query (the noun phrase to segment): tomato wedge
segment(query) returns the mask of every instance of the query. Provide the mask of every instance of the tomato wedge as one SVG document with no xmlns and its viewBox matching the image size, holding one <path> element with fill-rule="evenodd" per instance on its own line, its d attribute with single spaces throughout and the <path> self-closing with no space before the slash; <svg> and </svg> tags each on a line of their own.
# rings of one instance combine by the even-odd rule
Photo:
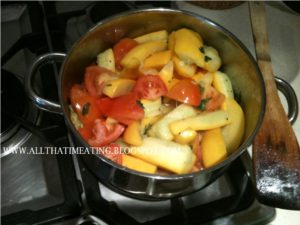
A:
<svg viewBox="0 0 300 225">
<path fill-rule="evenodd" d="M 158 75 L 145 75 L 139 77 L 133 89 L 133 91 L 137 93 L 140 98 L 144 98 L 150 100 L 154 100 L 162 96 L 167 94 L 168 91 L 166 86 L 162 80 Z"/>
<path fill-rule="evenodd" d="M 83 124 L 88 126 L 93 124 L 95 120 L 101 117 L 102 116 L 101 112 L 98 108 L 96 102 L 96 98 L 90 95 L 83 86 L 75 84 L 71 89 L 70 92 L 70 98 L 72 106 L 75 111 L 79 117 L 80 120 Z"/>
<path fill-rule="evenodd" d="M 107 158 L 118 164 L 122 165 L 122 159 L 121 146 L 118 144 L 116 143 L 112 143 L 108 145 L 103 147 L 102 150 L 102 154 Z"/>
<path fill-rule="evenodd" d="M 202 97 L 202 101 L 201 104 L 203 105 L 199 105 L 204 109 L 202 110 L 213 111 L 220 108 L 223 102 L 225 101 L 225 97 L 222 93 L 218 92 L 215 88 L 211 87 L 209 87 L 207 91 L 206 89 Z M 203 102 L 204 104 L 202 104 Z"/>
<path fill-rule="evenodd" d="M 103 119 L 99 119 L 95 120 L 94 125 L 92 132 L 93 132 L 93 137 L 88 140 L 88 143 L 93 147 L 99 147 L 107 145 L 116 140 L 119 138 L 125 129 L 126 128 L 122 125 L 118 123 L 109 124 Z"/>
<path fill-rule="evenodd" d="M 174 85 L 169 91 L 167 95 L 170 98 L 178 101 L 184 103 L 194 106 L 198 106 L 199 105 L 201 100 L 201 96 L 200 91 L 198 85 L 191 80 L 185 79 L 183 80 L 181 80 Z"/>
<path fill-rule="evenodd" d="M 93 65 L 88 67 L 87 67 L 85 72 L 84 83 L 86 88 L 90 95 L 95 96 L 101 96 L 102 94 L 103 86 L 104 82 L 115 78 L 114 76 L 115 74 L 111 71 L 105 68 L 99 66 Z"/>
<path fill-rule="evenodd" d="M 113 118 L 119 122 L 123 124 L 129 125 L 131 123 L 136 120 L 142 119 L 144 116 L 144 111 L 142 107 L 139 103 L 138 101 L 139 99 L 136 93 L 131 92 L 127 94 L 116 98 L 102 98 L 97 100 L 97 104 L 100 111 L 106 116 Z"/>
<path fill-rule="evenodd" d="M 115 60 L 116 65 L 117 69 L 121 70 L 123 68 L 121 64 L 121 61 L 126 54 L 133 48 L 138 44 L 134 39 L 128 38 L 123 38 L 125 39 L 121 39 L 118 43 L 114 45 L 113 49 Z"/>
<path fill-rule="evenodd" d="M 83 125 L 83 127 L 79 128 L 78 131 L 83 139 L 87 141 L 91 138 L 92 138 L 93 134 L 92 130 L 92 126 L 87 125 Z"/>
</svg>

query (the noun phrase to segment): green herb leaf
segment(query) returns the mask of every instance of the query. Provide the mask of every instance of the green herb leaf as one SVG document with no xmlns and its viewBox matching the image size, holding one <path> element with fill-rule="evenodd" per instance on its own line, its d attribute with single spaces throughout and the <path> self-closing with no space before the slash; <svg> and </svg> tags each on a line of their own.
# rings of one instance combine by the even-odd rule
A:
<svg viewBox="0 0 300 225">
<path fill-rule="evenodd" d="M 204 54 L 205 54 L 205 49 L 203 45 L 200 49 L 200 52 Z"/>
<path fill-rule="evenodd" d="M 205 56 L 204 60 L 205 58 L 205 62 L 207 62 L 211 60 L 212 60 L 212 58 L 206 55 Z"/>
<path fill-rule="evenodd" d="M 144 130 L 144 135 L 146 135 L 148 131 L 149 131 L 152 126 L 153 125 L 147 125 Z"/>
<path fill-rule="evenodd" d="M 82 114 L 84 117 L 87 113 L 88 114 L 90 106 L 90 105 L 89 101 L 88 103 L 84 104 L 82 108 Z"/>
<path fill-rule="evenodd" d="M 211 99 L 209 98 L 205 99 L 202 99 L 199 106 L 198 105 L 198 109 L 202 111 L 206 110 L 206 106 L 207 102 Z"/>
<path fill-rule="evenodd" d="M 201 85 L 199 85 L 200 93 L 203 94 L 205 90 L 205 87 Z"/>
<path fill-rule="evenodd" d="M 144 107 L 140 100 L 136 100 L 137 105 L 141 107 L 143 110 L 144 108 Z"/>
</svg>

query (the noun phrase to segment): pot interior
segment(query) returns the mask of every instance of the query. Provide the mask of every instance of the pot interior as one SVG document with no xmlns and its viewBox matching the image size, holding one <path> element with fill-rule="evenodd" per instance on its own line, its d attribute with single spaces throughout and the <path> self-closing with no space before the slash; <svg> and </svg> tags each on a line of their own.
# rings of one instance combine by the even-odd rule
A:
<svg viewBox="0 0 300 225">
<path fill-rule="evenodd" d="M 126 37 L 135 37 L 147 33 L 163 29 L 165 29 L 170 32 L 183 27 L 191 29 L 199 33 L 202 37 L 206 45 L 212 46 L 218 50 L 222 60 L 222 67 L 220 70 L 226 73 L 230 78 L 233 85 L 234 91 L 244 111 L 246 124 L 244 138 L 240 148 L 229 159 L 236 158 L 243 149 L 250 145 L 263 116 L 264 110 L 265 94 L 263 81 L 259 70 L 255 62 L 250 54 L 237 38 L 221 27 L 206 19 L 190 13 L 164 9 L 156 9 L 154 10 L 140 10 L 122 14 L 101 22 L 84 35 L 73 47 L 68 54 L 61 71 L 60 95 L 65 115 L 69 115 L 68 111 L 69 99 L 69 91 L 73 84 L 82 82 L 85 69 L 85 67 L 95 61 L 97 54 L 106 49 L 113 46 L 120 39 Z M 77 133 L 75 129 L 72 125 L 69 118 L 66 118 L 74 133 Z M 221 164 L 226 163 L 227 159 Z M 77 138 L 81 138 L 77 134 Z"/>
</svg>

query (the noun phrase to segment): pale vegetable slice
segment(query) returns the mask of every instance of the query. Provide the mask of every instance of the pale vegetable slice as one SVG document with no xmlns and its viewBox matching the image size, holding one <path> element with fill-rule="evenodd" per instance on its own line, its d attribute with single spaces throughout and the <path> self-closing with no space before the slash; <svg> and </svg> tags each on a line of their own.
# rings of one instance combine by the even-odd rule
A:
<svg viewBox="0 0 300 225">
<path fill-rule="evenodd" d="M 121 65 L 126 68 L 133 68 L 137 67 L 149 56 L 157 52 L 166 50 L 167 46 L 167 44 L 166 40 L 157 40 L 155 41 L 151 41 L 143 43 L 138 45 L 132 49 L 125 55 L 121 61 Z"/>
<path fill-rule="evenodd" d="M 229 78 L 225 73 L 218 71 L 217 71 L 213 73 L 213 83 L 212 83 L 216 90 L 223 94 L 226 98 L 234 98 L 234 96 L 231 82 Z"/>
<path fill-rule="evenodd" d="M 172 140 L 174 137 L 169 128 L 169 124 L 173 122 L 174 121 L 181 120 L 188 117 L 195 116 L 197 113 L 195 109 L 191 106 L 185 104 L 181 104 L 170 112 L 157 122 L 151 127 L 148 133 L 151 136 L 157 137 L 166 140 Z"/>
<path fill-rule="evenodd" d="M 180 60 L 178 57 L 174 56 L 173 59 L 175 70 L 178 74 L 185 77 L 189 77 L 189 78 L 195 75 L 197 68 L 196 64 L 191 63 L 187 63 L 183 60 Z"/>
<path fill-rule="evenodd" d="M 124 142 L 126 142 L 128 144 L 136 146 L 140 146 L 143 142 L 141 133 L 141 127 L 139 122 L 137 121 L 135 121 L 130 124 L 129 124 L 124 133 L 123 138 Z"/>
<path fill-rule="evenodd" d="M 70 118 L 72 123 L 75 127 L 77 129 L 84 127 L 83 126 L 82 122 L 80 120 L 78 115 L 76 114 L 78 113 L 75 113 L 71 105 L 69 106 L 70 114 Z"/>
<path fill-rule="evenodd" d="M 173 135 L 177 135 L 181 132 L 188 129 L 191 129 L 196 131 L 201 130 L 207 130 L 216 128 L 221 127 L 230 123 L 231 122 L 229 118 L 229 116 L 227 112 L 223 110 L 216 110 L 218 111 L 208 112 L 204 112 L 195 116 L 190 117 L 179 120 L 175 120 L 170 123 L 169 125 L 170 131 L 171 131 Z"/>
<path fill-rule="evenodd" d="M 160 109 L 162 103 L 161 102 L 161 97 L 160 97 L 155 100 L 153 100 L 141 99 L 140 101 L 143 106 L 144 112 L 144 116 L 147 117 L 153 117 L 158 115 L 161 114 Z"/>
<path fill-rule="evenodd" d="M 168 89 L 168 90 L 170 89 L 170 85 L 172 81 L 173 77 L 174 69 L 173 61 L 170 60 L 160 71 L 159 74 L 158 74 L 163 81 L 166 86 Z"/>
<path fill-rule="evenodd" d="M 209 71 L 210 72 L 214 72 L 218 70 L 221 66 L 221 59 L 216 49 L 212 47 L 208 46 L 205 46 L 203 47 L 204 51 L 204 63 L 203 68 Z"/>
<path fill-rule="evenodd" d="M 166 104 L 162 104 L 160 108 L 161 115 L 165 115 L 170 112 L 175 108 L 175 106 L 170 104 L 171 105 Z"/>
<path fill-rule="evenodd" d="M 112 98 L 114 98 L 129 93 L 132 89 L 136 82 L 136 81 L 129 79 L 121 78 L 119 79 L 111 80 L 104 83 L 103 89 L 103 93 L 108 96 Z"/>
<path fill-rule="evenodd" d="M 121 148 L 124 148 L 120 150 L 124 150 L 122 151 L 125 155 L 126 154 L 129 152 L 130 148 L 130 146 L 126 143 L 124 142 L 122 138 L 120 138 L 116 140 L 115 143 L 119 145 L 120 145 Z"/>
<path fill-rule="evenodd" d="M 96 86 L 100 86 L 104 85 L 104 83 L 112 81 L 118 79 L 118 77 L 114 75 L 110 74 L 106 72 L 100 74 L 95 78 L 95 82 Z"/>
<path fill-rule="evenodd" d="M 188 130 L 185 130 L 181 132 L 177 135 L 175 137 L 175 142 L 179 143 L 180 144 L 188 144 L 192 142 L 196 138 L 197 134 L 197 132 L 191 129 L 186 129 Z"/>
<path fill-rule="evenodd" d="M 153 32 L 140 36 L 136 38 L 133 39 L 139 43 L 143 43 L 151 41 L 162 40 L 167 40 L 168 36 L 168 34 L 166 30 L 159 30 L 161 31 L 157 31 Z"/>
<path fill-rule="evenodd" d="M 226 146 L 228 152 L 231 153 L 237 149 L 241 143 L 241 142 L 243 138 L 245 126 L 245 120 L 243 111 L 239 104 L 233 99 L 231 98 L 226 98 L 224 104 L 223 102 L 222 108 L 227 111 L 229 119 L 231 120 L 231 123 L 225 126 L 221 129 L 221 132 L 224 138 Z"/>
<path fill-rule="evenodd" d="M 129 155 L 124 155 L 126 154 L 122 155 L 122 166 L 124 166 L 131 169 L 141 172 L 146 173 L 155 173 L 157 170 L 157 166 L 149 163 L 145 161 Z"/>
<path fill-rule="evenodd" d="M 198 83 L 200 88 L 201 95 L 203 100 L 206 101 L 207 99 L 206 95 L 207 96 L 212 96 L 208 94 L 212 87 L 213 78 L 213 74 L 209 72 L 198 71 L 196 75 L 191 78 Z"/>
<path fill-rule="evenodd" d="M 209 72 L 206 72 L 200 71 L 196 73 L 192 78 L 193 80 L 203 87 L 211 86 L 211 85 L 213 81 L 213 74 Z"/>
<path fill-rule="evenodd" d="M 141 146 L 133 148 L 130 152 L 130 154 L 136 157 L 158 166 L 173 172 L 177 174 L 181 174 L 190 172 L 195 162 L 196 158 L 191 149 L 188 145 L 181 145 L 174 142 L 160 139 L 151 137 L 148 137 L 143 140 L 143 144 Z"/>
<path fill-rule="evenodd" d="M 142 64 L 140 65 L 138 71 L 139 69 L 139 74 L 156 75 L 160 72 L 156 69 L 154 68 L 144 68 Z"/>
<path fill-rule="evenodd" d="M 159 116 L 149 117 L 144 117 L 141 121 L 141 132 L 143 135 L 147 135 L 148 132 L 154 123 L 155 123 L 160 119 L 162 118 L 162 115 L 157 115 Z"/>
<path fill-rule="evenodd" d="M 107 117 L 105 122 L 107 123 L 105 124 L 114 124 L 118 123 L 118 121 L 110 117 Z"/>
<path fill-rule="evenodd" d="M 100 66 L 109 70 L 114 71 L 115 71 L 115 60 L 113 52 L 114 51 L 110 48 L 106 50 L 98 55 L 97 56 L 97 62 L 98 66 Z"/>
<path fill-rule="evenodd" d="M 216 129 L 209 130 L 204 133 L 202 139 L 201 143 L 202 155 L 203 165 L 204 163 L 205 168 L 213 166 L 220 162 L 226 158 L 227 154 L 226 148 L 223 136 L 222 136 L 220 128 L 216 128 Z"/>
<path fill-rule="evenodd" d="M 183 28 L 184 29 L 180 29 L 175 32 L 175 39 L 174 50 L 177 56 L 186 63 L 188 64 L 192 64 L 193 63 L 200 67 L 203 67 L 205 62 L 204 59 L 204 55 L 200 50 L 200 49 L 203 45 L 203 41 L 200 35 L 197 33 L 189 29 Z"/>
<path fill-rule="evenodd" d="M 171 51 L 169 50 L 165 50 L 167 51 L 163 51 L 155 53 L 144 60 L 143 67 L 146 68 L 161 68 L 169 62 L 171 58 Z"/>
<path fill-rule="evenodd" d="M 150 117 L 144 117 L 141 121 L 141 133 L 142 135 L 146 135 L 151 126 L 155 123 L 160 119 L 162 118 L 162 115 L 156 115 L 158 116 Z"/>
</svg>

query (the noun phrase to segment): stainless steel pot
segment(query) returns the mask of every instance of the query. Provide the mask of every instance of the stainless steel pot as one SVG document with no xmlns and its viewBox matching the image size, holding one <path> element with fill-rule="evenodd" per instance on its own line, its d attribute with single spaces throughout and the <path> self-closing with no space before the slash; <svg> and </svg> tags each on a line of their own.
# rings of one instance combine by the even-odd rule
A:
<svg viewBox="0 0 300 225">
<path fill-rule="evenodd" d="M 152 9 L 131 11 L 109 18 L 97 24 L 79 40 L 75 44 L 67 54 L 61 53 L 52 53 L 42 56 L 34 63 L 26 80 L 26 90 L 29 96 L 38 107 L 48 111 L 63 114 L 78 146 L 89 147 L 87 143 L 82 139 L 71 122 L 69 115 L 69 90 L 73 84 L 82 82 L 85 67 L 95 60 L 98 53 L 111 46 L 123 37 L 135 37 L 146 33 L 163 29 L 170 31 L 184 27 L 194 30 L 202 36 L 206 44 L 215 47 L 219 52 L 223 62 L 222 70 L 230 76 L 235 92 L 240 96 L 241 104 L 245 114 L 246 125 L 244 138 L 240 147 L 224 161 L 213 167 L 199 172 L 181 175 L 154 175 L 137 172 L 116 164 L 100 155 L 86 154 L 80 155 L 86 164 L 101 181 L 108 186 L 126 195 L 141 199 L 154 200 L 170 198 L 185 195 L 205 187 L 221 175 L 234 159 L 240 156 L 251 144 L 264 116 L 265 104 L 265 89 L 262 76 L 255 61 L 247 49 L 233 34 L 211 21 L 203 17 L 187 12 L 176 10 L 158 8 Z M 62 60 L 63 64 L 60 71 L 58 88 L 59 92 L 60 103 L 55 103 L 39 97 L 31 88 L 32 76 L 42 64 L 53 60 Z M 291 94 L 288 84 L 283 82 L 283 88 Z"/>
</svg>

